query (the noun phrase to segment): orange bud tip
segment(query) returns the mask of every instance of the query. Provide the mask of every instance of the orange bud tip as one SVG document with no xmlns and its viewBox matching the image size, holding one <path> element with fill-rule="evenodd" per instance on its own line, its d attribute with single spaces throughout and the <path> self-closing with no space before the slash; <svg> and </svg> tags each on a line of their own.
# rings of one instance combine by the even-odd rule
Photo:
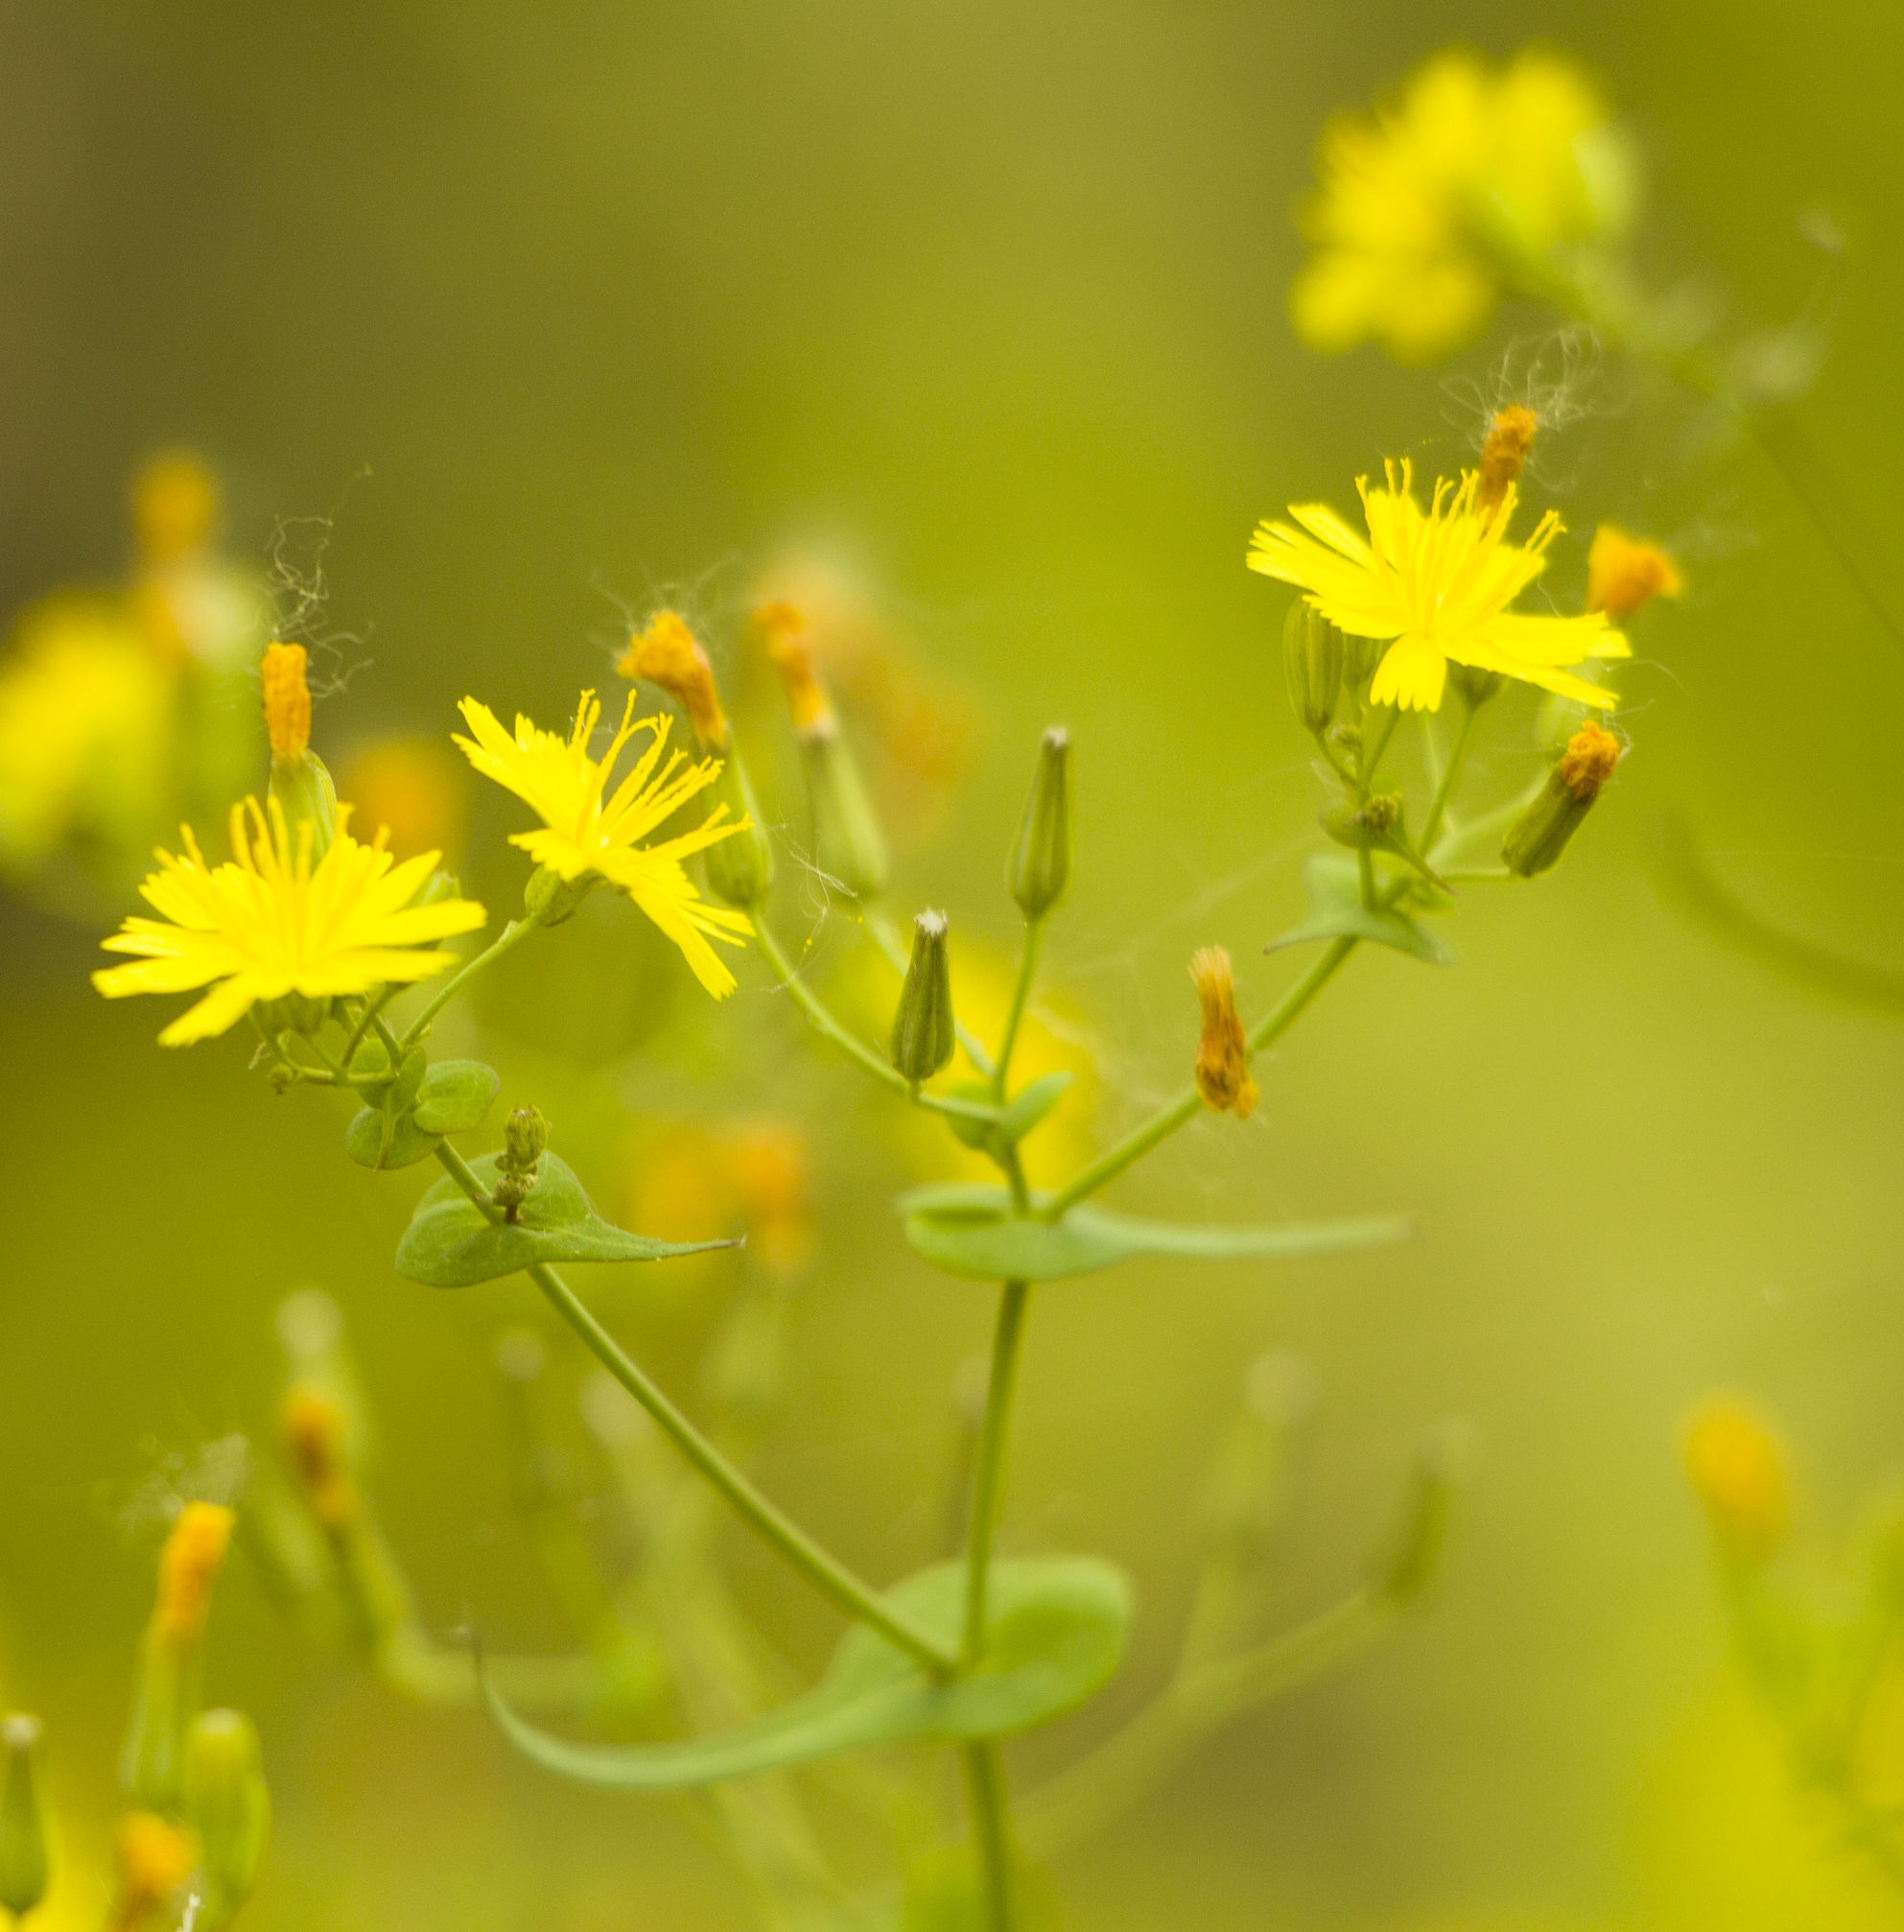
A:
<svg viewBox="0 0 1904 1932">
<path fill-rule="evenodd" d="M 1591 804 L 1610 778 L 1622 755 L 1619 741 L 1603 727 L 1589 721 L 1571 738 L 1558 765 L 1559 778 L 1578 804 Z"/>
<path fill-rule="evenodd" d="M 303 646 L 277 642 L 268 645 L 259 669 L 267 727 L 274 766 L 295 766 L 302 760 L 310 740 L 311 700 L 308 683 L 308 653 Z"/>
</svg>

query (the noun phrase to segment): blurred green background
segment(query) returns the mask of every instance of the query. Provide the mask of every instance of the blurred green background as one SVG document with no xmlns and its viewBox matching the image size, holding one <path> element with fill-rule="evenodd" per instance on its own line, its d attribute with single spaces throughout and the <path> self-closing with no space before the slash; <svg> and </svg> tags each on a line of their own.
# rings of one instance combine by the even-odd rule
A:
<svg viewBox="0 0 1904 1932">
<path fill-rule="evenodd" d="M 1282 316 L 1315 132 L 1445 41 L 1562 44 L 1597 70 L 1652 157 L 1651 269 L 1704 269 L 1744 317 L 1784 318 L 1819 274 L 1797 221 L 1822 202 L 1854 240 L 1841 328 L 1806 420 L 1873 525 L 1904 514 L 1891 452 L 1904 236 L 1904 20 L 1859 0 L 1771 5 L 906 5 L 83 4 L 0 10 L 0 602 L 121 568 L 126 478 L 152 447 L 184 441 L 226 475 L 236 553 L 262 561 L 280 518 L 329 516 L 324 628 L 355 674 L 317 714 L 320 750 L 378 729 L 446 730 L 464 693 L 556 722 L 637 610 L 670 594 L 724 638 L 758 567 L 791 543 L 847 556 L 977 720 L 974 770 L 935 831 L 905 851 L 894 905 L 949 904 L 960 933 L 1013 940 L 999 872 L 1039 728 L 1063 719 L 1078 740 L 1080 870 L 1047 958 L 1102 1053 L 1101 1131 L 1181 1081 L 1193 1031 L 1187 954 L 1225 942 L 1258 1010 L 1290 970 L 1259 948 L 1295 916 L 1315 793 L 1273 651 L 1283 596 L 1241 567 L 1252 523 L 1400 452 L 1453 469 L 1512 341 L 1549 326 L 1524 310 L 1445 372 L 1305 355 Z M 1711 1386 L 1749 1388 L 1789 1425 L 1812 1531 L 1835 1539 L 1904 1456 L 1897 1028 L 1776 984 L 1703 935 L 1656 883 L 1655 837 L 1676 809 L 1751 904 L 1877 960 L 1904 952 L 1895 750 L 1904 668 L 1770 470 L 1748 453 L 1696 461 L 1672 397 L 1610 365 L 1539 473 L 1574 526 L 1550 580 L 1576 587 L 1598 515 L 1678 540 L 1693 594 L 1650 618 L 1626 694 L 1634 754 L 1563 869 L 1537 890 L 1469 894 L 1452 973 L 1363 958 L 1265 1067 L 1256 1119 L 1203 1120 L 1117 1196 L 1140 1210 L 1240 1218 L 1408 1209 L 1422 1233 L 1405 1250 L 1277 1270 L 1138 1267 L 1042 1293 L 1030 1337 L 1005 1545 L 1111 1553 L 1139 1578 L 1140 1621 L 1113 1706 L 1129 1707 L 1166 1666 L 1196 1556 L 1191 1496 L 1260 1351 L 1309 1356 L 1321 1395 L 1281 1593 L 1293 1616 L 1352 1582 L 1425 1424 L 1469 1417 L 1480 1449 L 1439 1600 L 1384 1651 L 1214 1740 L 1168 1791 L 1055 1874 L 1076 1927 L 1872 1927 L 1904 1919 L 1788 1786 L 1771 1735 L 1731 1682 L 1704 1539 L 1676 1463 L 1679 1419 Z M 8 1233 L 0 1298 L 0 1693 L 47 1718 L 80 1923 L 88 1922 L 153 1537 L 131 1504 L 161 1457 L 271 1419 L 279 1298 L 318 1282 L 342 1302 L 380 1429 L 379 1496 L 434 1628 L 555 1641 L 509 1517 L 487 1355 L 499 1330 L 533 1314 L 520 1281 L 447 1297 L 398 1281 L 388 1257 L 421 1181 L 350 1166 L 322 1096 L 272 1101 L 231 1041 L 160 1053 L 157 1001 L 106 1007 L 86 987 L 96 932 L 1 908 Z M 985 1344 L 992 1298 L 928 1272 L 885 1207 L 912 1163 L 896 1114 L 817 1051 L 756 968 L 717 1018 L 611 918 L 578 937 L 554 1018 L 497 1045 L 508 1099 L 541 1098 L 599 1200 L 618 1207 L 635 1123 L 771 1109 L 816 1126 L 820 1264 L 799 1297 L 791 1393 L 763 1466 L 767 1488 L 877 1577 L 931 1556 L 956 1366 Z M 674 1807 L 570 1790 L 515 1760 L 481 1719 L 415 1709 L 288 1633 L 235 1567 L 214 1622 L 213 1693 L 256 1714 L 281 1812 L 258 1928 L 740 1926 L 744 1897 Z M 692 1388 L 695 1309 L 637 1281 L 590 1284 L 602 1308 L 674 1386 Z M 816 1669 L 835 1636 L 831 1614 L 730 1536 L 744 1598 Z M 521 887 L 508 808 L 481 801 L 468 880 L 495 909 Z M 1095 1712 L 1013 1755 L 1026 1784 L 1104 1725 Z M 1480 766 L 1518 774 L 1524 741 L 1505 732 Z"/>
</svg>

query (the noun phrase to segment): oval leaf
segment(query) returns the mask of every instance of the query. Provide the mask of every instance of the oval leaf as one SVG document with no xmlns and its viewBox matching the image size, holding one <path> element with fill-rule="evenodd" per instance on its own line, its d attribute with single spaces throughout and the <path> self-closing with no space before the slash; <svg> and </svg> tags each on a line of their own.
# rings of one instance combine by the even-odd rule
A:
<svg viewBox="0 0 1904 1932">
<path fill-rule="evenodd" d="M 380 1107 L 360 1109 L 345 1128 L 344 1144 L 349 1157 L 367 1167 L 386 1170 L 403 1167 L 428 1158 L 435 1149 L 440 1135 L 421 1128 L 411 1114 Z"/>
<path fill-rule="evenodd" d="M 1384 945 L 1430 964 L 1451 964 L 1453 955 L 1441 939 L 1399 908 L 1371 909 L 1362 904 L 1357 873 L 1352 866 L 1344 866 L 1323 855 L 1310 859 L 1304 870 L 1312 904 L 1309 915 L 1265 949 L 1272 952 L 1292 945 L 1317 939 L 1350 937 Z"/>
<path fill-rule="evenodd" d="M 849 1631 L 821 1685 L 775 1712 L 716 1736 L 669 1743 L 619 1746 L 569 1742 L 532 1727 L 506 1706 L 485 1675 L 482 1680 L 485 1703 L 507 1736 L 529 1757 L 565 1777 L 615 1789 L 675 1791 L 870 1747 L 999 1737 L 1037 1728 L 1079 1706 L 1110 1680 L 1120 1658 L 1130 1614 L 1129 1584 L 1116 1567 L 1093 1558 L 998 1563 L 989 1575 L 990 1638 L 984 1661 L 968 1675 L 946 1683 L 932 1679 L 909 1657 L 862 1625 Z M 950 1645 L 957 1644 L 963 1616 L 965 1571 L 951 1563 L 918 1573 L 885 1594 L 892 1607 Z"/>
<path fill-rule="evenodd" d="M 448 1176 L 433 1187 L 420 1202 L 397 1250 L 396 1267 L 405 1277 L 429 1286 L 465 1287 L 522 1270 L 537 1262 L 586 1261 L 646 1261 L 740 1246 L 740 1240 L 672 1243 L 623 1231 L 598 1217 L 572 1170 L 553 1154 L 543 1154 L 535 1186 L 523 1203 L 519 1223 L 493 1222 Z M 470 1164 L 479 1180 L 492 1189 L 497 1177 L 493 1154 Z"/>
<path fill-rule="evenodd" d="M 487 1065 L 472 1060 L 446 1060 L 432 1066 L 422 1080 L 413 1110 L 416 1125 L 425 1133 L 436 1136 L 468 1132 L 480 1125 L 501 1087 L 500 1074 Z"/>
<path fill-rule="evenodd" d="M 921 1189 L 900 1199 L 907 1240 L 924 1260 L 949 1272 L 981 1280 L 1052 1281 L 1097 1271 L 1143 1256 L 1205 1260 L 1286 1259 L 1346 1251 L 1405 1238 L 1411 1225 L 1402 1217 L 1385 1216 L 1321 1224 L 1230 1228 L 1139 1219 L 1085 1204 L 1074 1207 L 1054 1223 L 1015 1215 L 1006 1190 L 978 1184 Z"/>
</svg>

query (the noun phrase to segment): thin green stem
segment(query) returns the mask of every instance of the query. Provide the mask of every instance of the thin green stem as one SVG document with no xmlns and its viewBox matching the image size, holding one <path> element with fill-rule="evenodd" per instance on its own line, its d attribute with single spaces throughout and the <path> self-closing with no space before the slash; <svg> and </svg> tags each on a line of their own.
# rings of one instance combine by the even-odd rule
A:
<svg viewBox="0 0 1904 1932">
<path fill-rule="evenodd" d="M 367 997 L 364 1000 L 362 1012 L 355 1026 L 347 1038 L 341 1056 L 341 1065 L 346 1069 L 350 1067 L 364 1035 L 391 999 L 402 989 L 399 984 L 387 984 L 373 1000 Z"/>
<path fill-rule="evenodd" d="M 1011 1892 L 1011 1859 L 1001 1769 L 996 1744 L 988 1741 L 972 1741 L 961 1745 L 973 1835 L 984 1895 L 986 1932 L 1011 1932 L 1013 1918 Z"/>
<path fill-rule="evenodd" d="M 1379 710 L 1384 714 L 1377 735 L 1371 741 L 1365 736 L 1359 774 L 1360 789 L 1365 800 L 1399 721 L 1399 708 L 1394 705 L 1365 707 L 1365 719 L 1367 710 Z"/>
<path fill-rule="evenodd" d="M 871 1588 L 826 1551 L 751 1485 L 622 1349 L 554 1270 L 540 1261 L 524 1270 L 612 1377 L 638 1402 L 693 1467 L 719 1493 L 764 1542 L 850 1617 L 876 1630 L 937 1675 L 952 1671 L 957 1661 L 951 1651 L 883 1604 Z M 463 1159 L 444 1140 L 435 1147 L 439 1162 L 472 1202 L 490 1213 L 489 1195 Z"/>
<path fill-rule="evenodd" d="M 1444 820 L 1448 803 L 1459 778 L 1469 746 L 1473 725 L 1478 713 L 1478 705 L 1464 699 L 1461 721 L 1447 762 L 1442 772 L 1422 829 L 1414 849 L 1425 855 L 1432 847 Z"/>
<path fill-rule="evenodd" d="M 437 1014 L 472 978 L 503 956 L 537 925 L 531 918 L 509 922 L 494 942 L 482 953 L 471 958 L 439 986 L 431 1000 L 407 1028 L 402 1044 L 406 1050 L 419 1042 Z"/>
<path fill-rule="evenodd" d="M 1043 919 L 1027 918 L 1024 925 L 1017 978 L 998 1053 L 995 1072 L 992 1077 L 994 1097 L 1001 1105 L 1006 1098 L 1010 1065 L 1036 972 L 1043 930 Z"/>
<path fill-rule="evenodd" d="M 983 1655 L 987 1635 L 987 1604 L 989 1570 L 999 1511 L 1004 1464 L 1029 1292 L 1028 1283 L 1012 1279 L 1002 1284 L 992 1351 L 987 1401 L 976 1448 L 966 1551 L 966 1602 L 961 1659 L 970 1666 Z"/>
<path fill-rule="evenodd" d="M 756 933 L 760 949 L 776 977 L 814 1026 L 830 1038 L 881 1083 L 929 1110 L 988 1122 L 995 1120 L 999 1111 L 995 1107 L 920 1092 L 870 1046 L 854 1035 L 812 992 L 789 961 L 780 944 L 764 923 L 757 923 Z"/>
<path fill-rule="evenodd" d="M 908 963 L 905 952 L 891 925 L 879 914 L 869 909 L 862 913 L 864 927 L 889 966 L 903 979 L 906 972 Z M 985 1043 L 969 1026 L 954 1017 L 954 1035 L 981 1077 L 990 1080 L 995 1072 L 995 1066 Z"/>
<path fill-rule="evenodd" d="M 1203 1103 L 1194 1084 L 1083 1170 L 1049 1201 L 1044 1211 L 1045 1218 L 1055 1220 L 1079 1201 L 1099 1190 L 1191 1119 Z M 1305 974 L 1248 1036 L 1245 1047 L 1252 1057 L 1271 1045 L 1301 1014 L 1355 949 L 1357 939 L 1346 936 L 1335 939 Z"/>
</svg>

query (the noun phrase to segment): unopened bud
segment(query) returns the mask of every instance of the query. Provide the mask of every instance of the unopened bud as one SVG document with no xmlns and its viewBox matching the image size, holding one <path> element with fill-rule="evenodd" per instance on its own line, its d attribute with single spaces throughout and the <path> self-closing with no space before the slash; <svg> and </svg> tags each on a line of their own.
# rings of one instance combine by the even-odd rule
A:
<svg viewBox="0 0 1904 1932">
<path fill-rule="evenodd" d="M 197 1849 L 190 1832 L 149 1811 L 135 1811 L 122 1819 L 116 1837 L 117 1889 L 108 1924 L 114 1928 L 139 1926 L 147 1915 L 172 1898 L 189 1881 L 197 1862 Z"/>
<path fill-rule="evenodd" d="M 0 1722 L 0 1747 L 6 1761 L 4 1786 L 0 1788 L 0 1907 L 18 1919 L 33 1910 L 42 1901 L 49 1884 L 52 1861 L 52 1820 L 41 1785 L 39 1762 L 42 1728 L 37 1717 L 15 1713 Z"/>
<path fill-rule="evenodd" d="M 347 1422 L 341 1404 L 327 1393 L 314 1387 L 296 1387 L 286 1397 L 280 1422 L 282 1441 L 313 1512 L 326 1531 L 335 1535 L 346 1530 L 358 1516 L 358 1499 L 350 1470 Z"/>
<path fill-rule="evenodd" d="M 1505 682 L 1501 673 L 1451 661 L 1447 665 L 1447 682 L 1462 697 L 1470 709 L 1478 709 L 1500 692 Z"/>
<path fill-rule="evenodd" d="M 1603 612 L 1615 621 L 1628 619 L 1657 596 L 1679 597 L 1684 582 L 1673 559 L 1658 545 L 1632 537 L 1611 525 L 1599 526 L 1588 553 L 1587 612 Z"/>
<path fill-rule="evenodd" d="M 535 1186 L 537 1166 L 547 1144 L 549 1129 L 546 1120 L 533 1106 L 513 1109 L 505 1124 L 505 1147 L 497 1158 L 498 1176 L 491 1196 L 491 1204 L 504 1210 L 505 1221 L 514 1224 L 520 1221 L 521 1210 Z"/>
<path fill-rule="evenodd" d="M 253 1891 L 270 1829 L 270 1800 L 261 1766 L 257 1732 L 248 1717 L 231 1709 L 203 1711 L 192 1726 L 186 1751 L 183 1802 L 185 1814 L 197 1835 L 206 1889 L 205 1905 L 197 1923 L 212 1932 L 228 1921 Z"/>
<path fill-rule="evenodd" d="M 1776 1553 L 1789 1529 L 1792 1508 L 1792 1488 L 1784 1447 L 1776 1434 L 1751 1407 L 1737 1399 L 1720 1398 L 1702 1405 L 1685 1427 L 1682 1449 L 1686 1473 L 1725 1552 L 1742 1561 L 1758 1565 Z"/>
<path fill-rule="evenodd" d="M 1305 598 L 1292 604 L 1285 619 L 1283 633 L 1284 664 L 1291 703 L 1300 721 L 1313 736 L 1326 732 L 1333 718 L 1343 679 L 1347 651 L 1344 634 Z"/>
<path fill-rule="evenodd" d="M 623 677 L 651 681 L 681 704 L 704 750 L 723 752 L 728 742 L 728 723 L 720 702 L 709 656 L 683 618 L 671 609 L 656 612 L 643 631 L 636 633 L 615 668 Z"/>
<path fill-rule="evenodd" d="M 1419 1450 L 1399 1530 L 1390 1553 L 1377 1571 L 1373 1584 L 1379 1594 L 1398 1607 L 1405 1607 L 1420 1597 L 1435 1578 L 1446 1544 L 1456 1488 L 1469 1457 L 1470 1431 L 1459 1423 L 1446 1423 L 1431 1430 Z"/>
<path fill-rule="evenodd" d="M 936 1074 L 950 1063 L 955 1047 L 947 919 L 942 911 L 926 911 L 915 919 L 913 947 L 892 1028 L 890 1048 L 893 1065 L 908 1082 L 915 1086 Z"/>
<path fill-rule="evenodd" d="M 1483 516 L 1491 516 L 1499 508 L 1523 469 L 1539 428 L 1539 420 L 1533 410 L 1514 404 L 1495 412 L 1482 453 L 1477 506 Z"/>
<path fill-rule="evenodd" d="M 1502 860 L 1510 873 L 1519 878 L 1532 878 L 1554 866 L 1613 772 L 1622 754 L 1618 740 L 1601 726 L 1589 722 L 1574 735 L 1537 798 L 1507 835 L 1502 847 Z"/>
<path fill-rule="evenodd" d="M 1195 953 L 1188 968 L 1202 1007 L 1202 1025 L 1195 1063 L 1195 1083 L 1202 1098 L 1211 1109 L 1248 1118 L 1256 1106 L 1259 1092 L 1250 1072 L 1247 1045 L 1235 1000 L 1233 967 L 1226 950 L 1211 946 Z"/>
<path fill-rule="evenodd" d="M 538 865 L 525 887 L 524 903 L 527 916 L 540 926 L 552 927 L 569 919 L 599 880 L 599 874 L 589 872 L 575 880 L 567 880 L 546 865 Z"/>
<path fill-rule="evenodd" d="M 208 1612 L 212 1589 L 227 1550 L 234 1516 L 231 1508 L 203 1501 L 186 1502 L 170 1531 L 160 1553 L 153 1628 L 166 1641 L 181 1645 L 194 1641 L 201 1634 Z"/>
<path fill-rule="evenodd" d="M 259 670 L 271 761 L 269 792 L 282 810 L 295 847 L 301 822 L 313 827 L 313 860 L 324 855 L 335 837 L 339 813 L 335 786 L 323 762 L 309 750 L 311 717 L 307 653 L 303 646 L 275 642 L 267 647 Z"/>
<path fill-rule="evenodd" d="M 744 827 L 709 846 L 702 857 L 709 890 L 726 904 L 749 911 L 764 901 L 773 882 L 774 862 L 771 843 L 762 822 L 746 770 L 735 747 L 730 744 L 718 773 L 709 791 L 710 808 L 727 807 L 726 821 Z"/>
<path fill-rule="evenodd" d="M 1070 738 L 1065 729 L 1055 726 L 1045 733 L 1032 786 L 1008 863 L 1006 879 L 1008 889 L 1027 920 L 1040 920 L 1058 903 L 1068 884 L 1073 855 L 1073 829 L 1070 791 Z"/>
<path fill-rule="evenodd" d="M 1337 842 L 1352 849 L 1373 850 L 1385 846 L 1391 839 L 1401 817 L 1403 801 L 1399 793 L 1374 794 L 1358 807 L 1345 802 L 1325 809 L 1319 815 L 1320 826 Z"/>
</svg>

